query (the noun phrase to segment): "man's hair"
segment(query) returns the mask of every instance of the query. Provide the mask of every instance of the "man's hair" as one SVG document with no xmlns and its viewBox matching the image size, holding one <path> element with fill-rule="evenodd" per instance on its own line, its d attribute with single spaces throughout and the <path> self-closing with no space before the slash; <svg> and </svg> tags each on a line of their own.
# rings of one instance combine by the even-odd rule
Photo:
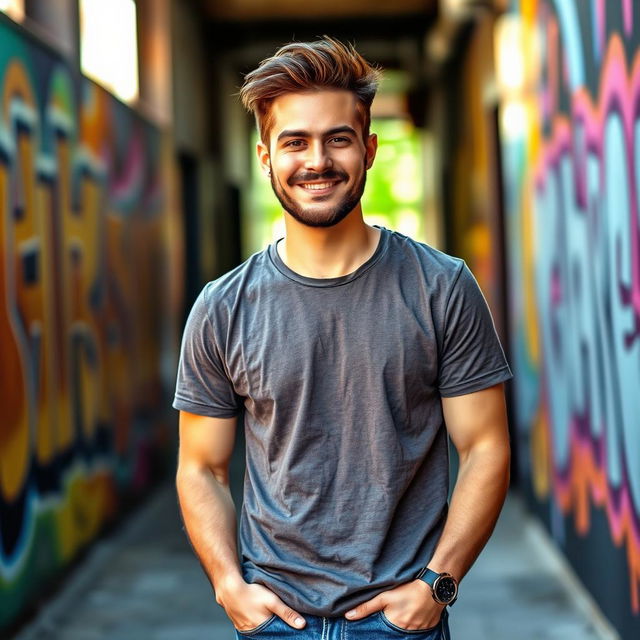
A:
<svg viewBox="0 0 640 640">
<path fill-rule="evenodd" d="M 282 47 L 272 56 L 262 61 L 258 67 L 246 75 L 239 95 L 246 109 L 254 113 L 262 141 L 267 145 L 272 122 L 270 110 L 273 101 L 284 94 L 325 89 L 347 90 L 353 92 L 357 99 L 358 114 L 361 121 L 364 139 L 368 138 L 370 123 L 370 108 L 382 74 L 380 68 L 370 64 L 351 46 L 325 35 L 322 39 L 308 43 L 291 43 Z"/>
</svg>

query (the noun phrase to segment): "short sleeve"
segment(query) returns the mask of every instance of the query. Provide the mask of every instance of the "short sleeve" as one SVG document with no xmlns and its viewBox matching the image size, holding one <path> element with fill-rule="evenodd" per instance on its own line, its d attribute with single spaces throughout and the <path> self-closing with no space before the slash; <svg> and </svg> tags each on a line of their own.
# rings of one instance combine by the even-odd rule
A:
<svg viewBox="0 0 640 640">
<path fill-rule="evenodd" d="M 451 290 L 444 312 L 444 323 L 439 366 L 438 385 L 441 396 L 446 397 L 458 396 L 481 390 L 510 379 L 512 375 L 501 347 L 487 303 L 474 277 L 466 265 L 462 263 Z"/>
<path fill-rule="evenodd" d="M 206 286 L 193 305 L 185 326 L 182 341 L 173 408 L 200 415 L 223 418 L 236 416 L 239 412 L 240 401 L 227 375 L 216 344 L 212 325 L 207 309 Z"/>
</svg>

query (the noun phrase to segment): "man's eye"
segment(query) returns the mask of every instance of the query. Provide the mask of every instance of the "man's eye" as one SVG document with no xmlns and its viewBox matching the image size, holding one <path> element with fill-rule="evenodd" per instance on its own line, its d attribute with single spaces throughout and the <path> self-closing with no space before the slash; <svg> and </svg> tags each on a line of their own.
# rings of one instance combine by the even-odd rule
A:
<svg viewBox="0 0 640 640">
<path fill-rule="evenodd" d="M 304 141 L 300 140 L 291 140 L 285 143 L 285 147 L 300 147 L 304 145 Z"/>
<path fill-rule="evenodd" d="M 350 139 L 346 137 L 340 136 L 338 137 L 334 137 L 330 139 L 330 142 L 334 144 L 345 144 L 350 142 Z"/>
</svg>

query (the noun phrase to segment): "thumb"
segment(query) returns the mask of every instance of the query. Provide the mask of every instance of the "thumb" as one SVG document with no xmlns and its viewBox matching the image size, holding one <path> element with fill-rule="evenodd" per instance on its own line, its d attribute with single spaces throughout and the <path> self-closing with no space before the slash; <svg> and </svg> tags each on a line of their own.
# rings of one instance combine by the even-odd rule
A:
<svg viewBox="0 0 640 640">
<path fill-rule="evenodd" d="M 274 613 L 290 626 L 299 629 L 303 628 L 306 624 L 306 622 L 302 616 L 297 612 L 283 603 L 280 599 L 276 597 L 276 600 L 271 608 Z"/>
<path fill-rule="evenodd" d="M 383 594 L 379 594 L 379 595 L 366 602 L 362 603 L 345 614 L 345 617 L 351 620 L 357 620 L 365 617 L 383 609 L 385 605 L 385 602 Z"/>
</svg>

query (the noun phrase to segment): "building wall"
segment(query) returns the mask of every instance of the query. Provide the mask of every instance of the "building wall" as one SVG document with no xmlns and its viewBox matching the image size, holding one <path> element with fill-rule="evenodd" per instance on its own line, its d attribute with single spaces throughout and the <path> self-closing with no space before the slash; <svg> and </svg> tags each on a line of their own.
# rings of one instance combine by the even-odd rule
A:
<svg viewBox="0 0 640 640">
<path fill-rule="evenodd" d="M 513 3 L 512 74 L 502 107 L 502 131 L 508 223 L 512 345 L 521 472 L 533 505 L 587 587 L 624 638 L 640 638 L 640 229 L 638 193 L 640 164 L 640 7 L 630 1 L 569 0 L 543 1 L 523 0 Z"/>
<path fill-rule="evenodd" d="M 0 401 L 0 628 L 8 624 L 30 603 L 51 578 L 57 576 L 127 503 L 148 488 L 171 439 L 161 367 L 176 346 L 168 332 L 175 329 L 176 295 L 169 271 L 171 256 L 175 251 L 167 209 L 166 168 L 171 162 L 166 135 L 79 74 L 76 69 L 0 15 Z"/>
<path fill-rule="evenodd" d="M 497 330 L 503 340 L 505 336 L 502 310 L 504 306 L 503 292 L 501 218 L 496 151 L 498 140 L 495 113 L 497 106 L 497 95 L 490 90 L 494 75 L 492 50 L 494 18 L 487 12 L 479 12 L 474 23 L 474 27 L 449 64 L 449 72 L 445 76 L 446 90 L 449 94 L 447 111 L 450 121 L 446 132 L 439 134 L 447 139 L 442 148 L 449 165 L 446 188 L 449 207 L 446 213 L 448 251 L 464 259 L 476 277 L 491 308 Z"/>
</svg>

